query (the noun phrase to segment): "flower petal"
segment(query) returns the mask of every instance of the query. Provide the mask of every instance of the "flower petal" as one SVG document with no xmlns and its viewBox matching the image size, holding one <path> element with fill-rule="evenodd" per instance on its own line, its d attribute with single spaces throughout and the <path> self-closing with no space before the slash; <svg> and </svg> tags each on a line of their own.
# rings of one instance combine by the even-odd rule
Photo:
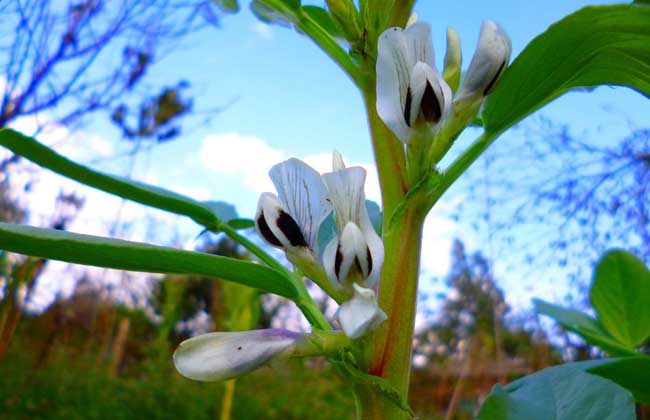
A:
<svg viewBox="0 0 650 420">
<path fill-rule="evenodd" d="M 386 314 L 379 308 L 376 300 L 374 291 L 371 289 L 364 288 L 354 284 L 355 293 L 353 298 L 343 303 L 338 309 L 337 316 L 343 330 L 347 336 L 353 339 L 363 336 L 368 330 L 376 328 L 380 323 L 387 319 Z"/>
<path fill-rule="evenodd" d="M 446 84 L 439 75 L 427 64 L 423 62 L 418 62 L 414 67 L 411 77 L 410 85 L 412 94 L 412 100 L 410 108 L 409 123 L 413 127 L 418 119 L 423 119 L 425 123 L 434 124 L 438 124 L 446 113 L 450 102 L 446 102 L 442 86 Z"/>
<path fill-rule="evenodd" d="M 366 176 L 366 172 L 364 168 L 356 166 L 324 174 L 323 178 L 326 184 L 329 195 L 330 202 L 334 209 L 337 224 L 340 234 L 349 221 L 351 221 L 360 226 L 360 216 L 363 212 L 367 213 L 365 206 L 365 200 L 364 187 Z"/>
<path fill-rule="evenodd" d="M 346 169 L 324 174 L 323 177 L 327 185 L 331 202 L 333 206 L 340 235 L 348 223 L 352 222 L 358 226 L 363 234 L 371 255 L 372 267 L 368 277 L 364 280 L 366 285 L 373 287 L 378 283 L 384 258 L 384 252 L 383 243 L 372 226 L 365 202 L 364 186 L 366 174 L 365 169 L 358 167 L 350 167 Z M 332 259 L 332 255 L 324 254 L 323 261 L 329 276 L 333 264 L 325 257 Z M 331 280 L 338 276 L 330 276 Z"/>
<path fill-rule="evenodd" d="M 258 234 L 273 246 L 286 248 L 293 247 L 304 247 L 308 245 L 303 234 L 301 229 L 282 204 L 274 194 L 266 192 L 262 194 L 258 201 L 258 206 L 255 219 L 255 224 Z"/>
<path fill-rule="evenodd" d="M 331 208 L 327 199 L 327 188 L 320 174 L 306 163 L 294 158 L 285 161 L 272 167 L 269 173 L 271 179 L 277 189 L 280 200 L 301 229 L 305 239 L 310 248 L 318 255 L 317 244 L 317 236 L 320 225 L 330 212 Z"/>
<path fill-rule="evenodd" d="M 409 51 L 411 69 L 418 62 L 423 62 L 427 64 L 437 73 L 438 73 L 435 63 L 435 58 L 431 35 L 431 28 L 429 24 L 424 22 L 417 22 L 407 27 L 404 31 L 404 33 Z"/>
<path fill-rule="evenodd" d="M 218 332 L 206 334 L 191 338 L 182 342 L 174 353 L 173 358 L 176 369 L 184 376 L 190 379 L 201 381 L 220 381 L 236 377 L 256 369 L 267 363 L 274 358 L 290 354 L 296 343 L 303 335 L 281 329 L 269 329 L 240 332 Z"/>
<path fill-rule="evenodd" d="M 337 289 L 341 289 L 343 285 L 339 283 L 336 271 L 336 260 L 339 241 L 338 242 L 338 237 L 335 237 L 327 244 L 323 253 L 322 260 L 327 276 L 330 281 Z"/>
<path fill-rule="evenodd" d="M 410 134 L 410 130 L 404 119 L 404 110 L 411 69 L 415 63 L 412 59 L 408 50 L 406 38 L 401 28 L 394 27 L 388 29 L 380 36 L 378 44 L 378 54 L 376 66 L 377 83 L 376 90 L 376 103 L 377 113 L 384 122 L 402 142 L 406 143 Z"/>
<path fill-rule="evenodd" d="M 477 48 L 469 67 L 465 77 L 462 81 L 457 101 L 464 100 L 468 98 L 482 97 L 488 94 L 496 83 L 508 64 L 510 57 L 512 48 L 510 39 L 503 29 L 497 24 L 491 21 L 485 21 L 482 26 Z"/>
<path fill-rule="evenodd" d="M 384 259 L 384 250 L 383 243 L 372 226 L 368 217 L 367 222 L 361 223 L 361 229 L 364 234 L 370 254 L 370 258 L 372 259 L 372 268 L 368 276 L 365 281 L 365 284 L 369 287 L 373 288 L 378 284 L 380 277 Z M 366 216 L 367 218 L 367 211 Z"/>
</svg>

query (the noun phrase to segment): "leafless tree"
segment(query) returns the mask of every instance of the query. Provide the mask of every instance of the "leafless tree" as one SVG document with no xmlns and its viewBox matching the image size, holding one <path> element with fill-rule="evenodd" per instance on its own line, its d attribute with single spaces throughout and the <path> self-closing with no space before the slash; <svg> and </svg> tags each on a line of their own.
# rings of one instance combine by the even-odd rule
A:
<svg viewBox="0 0 650 420">
<path fill-rule="evenodd" d="M 579 288 L 589 284 L 593 262 L 607 249 L 618 247 L 631 251 L 650 264 L 650 129 L 631 126 L 629 134 L 621 138 L 605 138 L 597 133 L 575 133 L 566 125 L 561 125 L 541 116 L 529 123 L 519 126 L 515 133 L 519 144 L 513 141 L 490 152 L 473 170 L 469 181 L 471 194 L 482 199 L 484 204 L 479 217 L 474 217 L 477 229 L 484 229 L 496 250 L 492 258 L 516 254 L 522 256 L 512 264 L 528 264 L 531 268 L 530 273 L 540 278 L 540 267 L 559 266 Z M 466 219 L 471 213 L 465 208 L 460 214 Z"/>
<path fill-rule="evenodd" d="M 47 114 L 39 123 L 39 128 L 51 124 L 62 124 L 69 126 L 76 124 L 95 111 L 125 109 L 125 102 L 129 95 L 145 99 L 151 105 L 156 98 L 171 99 L 165 92 L 177 87 L 164 86 L 153 89 L 161 94 L 152 94 L 152 86 L 147 86 L 147 92 L 137 90 L 150 67 L 173 47 L 174 43 L 184 36 L 207 26 L 217 24 L 218 14 L 217 3 L 209 0 L 67 0 L 63 1 L 39 0 L 14 0 L 3 5 L 0 9 L 0 127 L 5 127 L 20 117 Z M 138 128 L 142 133 L 150 134 L 152 127 L 150 118 Z M 167 109 L 159 123 L 169 122 L 169 107 Z"/>
</svg>

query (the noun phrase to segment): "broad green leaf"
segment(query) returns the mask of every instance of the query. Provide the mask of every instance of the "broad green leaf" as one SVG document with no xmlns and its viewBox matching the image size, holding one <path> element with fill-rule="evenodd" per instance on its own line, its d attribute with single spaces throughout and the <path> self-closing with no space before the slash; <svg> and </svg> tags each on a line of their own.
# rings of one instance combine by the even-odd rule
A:
<svg viewBox="0 0 650 420">
<path fill-rule="evenodd" d="M 643 5 L 650 5 L 650 0 L 637 0 L 633 1 L 634 4 Z"/>
<path fill-rule="evenodd" d="M 633 349 L 627 346 L 608 334 L 596 320 L 576 310 L 566 309 L 543 301 L 535 298 L 533 302 L 537 313 L 548 315 L 556 321 L 566 329 L 577 334 L 590 344 L 597 346 L 612 356 L 627 356 L 636 355 Z"/>
<path fill-rule="evenodd" d="M 599 363 L 592 367 L 587 368 L 586 371 L 611 380 L 632 393 L 637 401 L 650 403 L 650 357 L 646 356 L 613 359 L 603 363 Z"/>
<path fill-rule="evenodd" d="M 239 5 L 237 0 L 212 0 L 222 11 L 231 13 L 235 13 L 239 11 Z"/>
<path fill-rule="evenodd" d="M 297 297 L 297 290 L 290 280 L 277 271 L 262 265 L 230 258 L 208 254 L 121 240 L 72 233 L 58 230 L 19 225 L 0 223 L 0 249 L 7 251 L 38 257 L 80 264 L 132 271 L 158 273 L 204 275 L 234 282 L 286 297 L 291 299 Z"/>
<path fill-rule="evenodd" d="M 290 26 L 296 23 L 300 14 L 301 9 L 300 0 L 253 0 L 250 5 L 251 10 L 259 19 L 267 23 L 271 23 L 286 26 Z"/>
<path fill-rule="evenodd" d="M 587 7 L 562 19 L 532 41 L 513 62 L 486 101 L 482 116 L 487 134 L 497 135 L 552 100 L 574 88 L 587 88 L 602 85 L 615 85 L 626 86 L 638 91 L 646 96 L 650 96 L 650 8 L 627 4 L 610 6 Z"/>
<path fill-rule="evenodd" d="M 640 260 L 633 255 L 624 251 L 617 251 L 607 252 L 597 264 L 590 294 L 590 300 L 596 311 L 601 325 L 614 337 L 627 346 L 632 348 L 638 345 L 650 336 L 650 272 Z"/>
<path fill-rule="evenodd" d="M 483 404 L 478 416 L 479 420 L 631 420 L 636 419 L 634 400 L 628 391 L 611 381 L 595 375 L 587 373 L 576 367 L 568 364 L 548 368 L 510 383 L 504 387 L 497 384 Z"/>
<path fill-rule="evenodd" d="M 39 142 L 16 131 L 9 129 L 0 129 L 0 145 L 40 166 L 48 169 L 84 184 L 114 195 L 152 207 L 178 214 L 188 216 L 198 223 L 212 230 L 218 230 L 221 223 L 228 221 L 233 214 L 228 204 L 221 202 L 212 202 L 202 203 L 191 198 L 155 186 L 102 173 L 76 163 L 55 152 Z"/>
<path fill-rule="evenodd" d="M 331 16 L 328 11 L 320 7 L 308 5 L 302 7 L 302 10 L 327 32 L 333 37 L 338 38 L 343 38 L 342 32 Z"/>
</svg>

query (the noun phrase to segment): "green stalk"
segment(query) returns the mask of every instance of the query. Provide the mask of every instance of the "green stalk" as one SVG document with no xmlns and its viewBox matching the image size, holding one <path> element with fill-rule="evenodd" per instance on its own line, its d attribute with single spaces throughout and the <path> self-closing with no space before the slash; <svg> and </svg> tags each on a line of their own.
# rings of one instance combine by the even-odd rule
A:
<svg viewBox="0 0 650 420">
<path fill-rule="evenodd" d="M 408 191 L 408 182 L 406 178 L 406 159 L 403 145 L 377 115 L 376 105 L 375 78 L 368 78 L 363 90 L 364 101 L 366 108 L 372 141 L 374 155 L 381 189 L 383 209 L 383 226 L 387 226 L 390 221 L 390 217 Z"/>
<path fill-rule="evenodd" d="M 323 330 L 328 330 L 332 328 L 328 320 L 327 320 L 309 294 L 301 275 L 293 274 L 272 257 L 259 247 L 243 236 L 227 224 L 222 224 L 219 228 L 229 237 L 242 245 L 263 262 L 286 276 L 295 286 L 298 291 L 298 297 L 294 301 L 311 325 Z M 328 280 L 326 284 L 330 284 Z"/>
<path fill-rule="evenodd" d="M 326 30 L 315 21 L 306 13 L 301 10 L 298 17 L 297 24 L 298 28 L 307 35 L 328 55 L 339 65 L 354 82 L 359 87 L 361 83 L 360 69 L 352 60 L 350 56 Z"/>
<path fill-rule="evenodd" d="M 297 287 L 299 295 L 294 301 L 297 306 L 312 326 L 322 330 L 331 330 L 332 327 L 326 317 L 322 313 L 308 292 L 302 281 L 302 278 L 299 278 L 292 276 Z"/>
<path fill-rule="evenodd" d="M 275 259 L 259 247 L 242 235 L 241 235 L 234 229 L 225 223 L 221 223 L 218 228 L 217 232 L 221 231 L 222 232 L 231 239 L 245 247 L 249 251 L 267 265 L 288 276 L 290 275 L 290 272 Z"/>
<path fill-rule="evenodd" d="M 422 229 L 425 213 L 419 210 L 423 203 L 419 200 L 414 200 L 401 216 L 391 222 L 392 216 L 404 199 L 409 187 L 404 146 L 385 125 L 376 112 L 375 79 L 369 77 L 363 91 L 382 194 L 384 226 L 388 227 L 384 233 L 385 260 L 383 265 L 378 300 L 380 306 L 389 318 L 376 331 L 371 349 L 367 352 L 371 356 L 362 364 L 370 367 L 367 373 L 383 378 L 399 393 L 402 400 L 407 396 L 410 371 L 411 344 L 415 315 Z M 371 386 L 360 384 L 355 387 L 358 414 L 358 418 L 369 419 L 398 419 L 407 418 L 408 414 Z M 369 67 L 375 63 L 366 63 Z"/>
<path fill-rule="evenodd" d="M 389 319 L 375 332 L 374 351 L 370 364 L 369 373 L 381 377 L 390 383 L 400 394 L 403 398 L 407 398 L 410 372 L 412 337 L 414 326 L 416 308 L 422 233 L 425 213 L 417 208 L 410 208 L 404 214 L 385 235 L 384 240 L 385 254 L 390 257 L 385 259 L 383 267 L 379 293 L 379 305 L 386 313 Z M 394 405 L 378 396 L 369 397 L 369 405 L 364 408 L 364 418 L 383 419 L 405 419 L 406 413 Z M 366 412 L 370 409 L 372 414 Z"/>
</svg>

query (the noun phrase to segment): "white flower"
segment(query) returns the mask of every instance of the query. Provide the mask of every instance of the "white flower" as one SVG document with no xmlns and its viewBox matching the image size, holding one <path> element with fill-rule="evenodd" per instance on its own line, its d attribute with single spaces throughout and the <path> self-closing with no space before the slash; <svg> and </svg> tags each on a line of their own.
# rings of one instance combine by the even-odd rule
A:
<svg viewBox="0 0 650 420">
<path fill-rule="evenodd" d="M 374 291 L 354 284 L 355 293 L 353 298 L 343 303 L 339 308 L 337 314 L 338 319 L 345 334 L 349 337 L 353 339 L 361 337 L 369 330 L 376 328 L 379 324 L 387 319 L 386 314 L 379 308 L 376 300 Z"/>
<path fill-rule="evenodd" d="M 414 129 L 428 125 L 437 129 L 448 112 L 452 96 L 451 89 L 439 74 L 434 62 L 434 52 L 431 39 L 431 29 L 428 24 L 418 22 L 410 25 L 405 29 L 394 27 L 385 31 L 379 39 L 376 69 L 377 77 L 377 112 L 384 122 L 402 142 L 407 143 Z"/>
<path fill-rule="evenodd" d="M 323 254 L 323 264 L 330 280 L 337 288 L 346 288 L 351 290 L 351 286 L 355 281 L 372 288 L 378 283 L 384 256 L 383 244 L 372 225 L 367 211 L 364 190 L 366 171 L 361 167 L 355 167 L 345 168 L 342 159 L 334 155 L 334 171 L 323 175 L 326 184 L 328 189 L 329 199 L 334 209 L 335 218 L 338 229 L 338 236 L 328 243 Z"/>
<path fill-rule="evenodd" d="M 237 377 L 263 366 L 273 359 L 290 355 L 298 342 L 304 335 L 280 329 L 268 329 L 241 332 L 218 332 L 206 334 L 191 338 L 182 342 L 174 353 L 173 358 L 176 369 L 184 376 L 190 379 L 201 381 L 220 381 Z"/>
<path fill-rule="evenodd" d="M 461 83 L 460 89 L 454 100 L 454 104 L 467 101 L 481 100 L 490 93 L 505 70 L 509 62 L 512 49 L 511 42 L 508 36 L 502 28 L 494 22 L 490 21 L 485 21 L 482 26 L 476 51 L 473 57 L 467 72 Z"/>
<path fill-rule="evenodd" d="M 307 248 L 314 255 L 318 255 L 317 235 L 320 225 L 331 211 L 331 207 L 327 199 L 327 188 L 320 174 L 308 165 L 297 159 L 293 158 L 272 167 L 269 174 L 278 192 L 278 196 L 271 193 L 263 193 L 258 200 L 258 207 L 255 219 L 258 232 L 269 244 L 289 250 L 294 250 L 298 248 Z"/>
</svg>

